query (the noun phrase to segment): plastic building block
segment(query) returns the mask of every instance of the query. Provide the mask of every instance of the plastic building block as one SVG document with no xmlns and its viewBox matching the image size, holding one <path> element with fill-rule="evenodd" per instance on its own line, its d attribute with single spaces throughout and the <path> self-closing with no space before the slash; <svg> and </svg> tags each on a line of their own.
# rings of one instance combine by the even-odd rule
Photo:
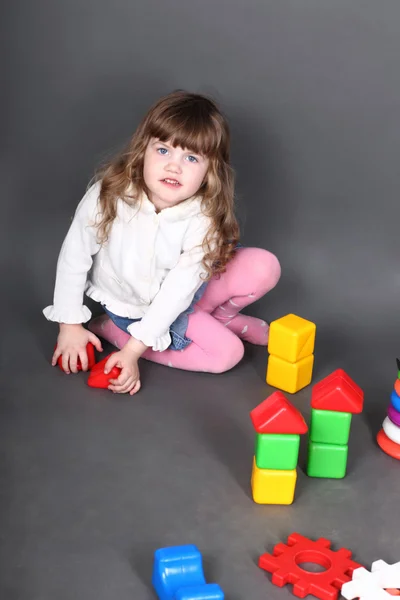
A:
<svg viewBox="0 0 400 600">
<path fill-rule="evenodd" d="M 382 423 L 382 427 L 385 433 L 390 440 L 397 444 L 400 444 L 400 428 L 393 423 L 392 422 L 387 416 Z"/>
<path fill-rule="evenodd" d="M 184 545 L 180 546 L 162 548 L 155 551 L 153 567 L 152 583 L 159 600 L 174 600 L 176 592 L 181 588 L 186 587 L 201 586 L 206 583 L 204 578 L 201 553 L 195 545 Z"/>
<path fill-rule="evenodd" d="M 254 457 L 251 481 L 252 493 L 254 502 L 261 504 L 275 504 L 288 505 L 293 503 L 297 477 L 297 473 L 296 469 L 290 470 L 280 470 L 258 469 Z"/>
<path fill-rule="evenodd" d="M 318 442 L 327 444 L 346 445 L 349 439 L 352 414 L 348 413 L 333 411 L 315 409 L 311 409 L 310 440 L 314 442 Z"/>
<path fill-rule="evenodd" d="M 89 342 L 86 347 L 87 354 L 88 360 L 88 369 L 91 370 L 96 363 L 95 355 L 95 352 L 93 344 Z M 57 361 L 57 363 L 61 370 L 64 371 L 62 364 L 62 356 L 60 356 Z M 80 358 L 78 358 L 77 363 L 77 367 L 78 371 L 82 371 L 82 367 Z M 55 348 L 56 349 L 57 345 Z"/>
<path fill-rule="evenodd" d="M 301 413 L 286 398 L 282 392 L 276 391 L 267 398 L 250 412 L 250 417 L 257 433 L 298 434 L 302 434 L 308 432 L 308 427 Z"/>
<path fill-rule="evenodd" d="M 268 359 L 266 379 L 267 384 L 289 393 L 293 394 L 302 389 L 311 383 L 314 360 L 314 355 L 310 355 L 294 363 L 286 361 L 270 353 Z"/>
<path fill-rule="evenodd" d="M 316 328 L 315 324 L 307 320 L 293 314 L 289 314 L 279 319 L 274 321 L 270 325 L 269 333 L 268 350 L 269 353 L 291 363 L 294 363 L 310 355 L 314 352 Z"/>
<path fill-rule="evenodd" d="M 400 394 L 400 379 L 396 379 L 394 386 L 394 390 L 399 397 Z"/>
<path fill-rule="evenodd" d="M 257 467 L 261 469 L 284 470 L 292 470 L 296 468 L 298 462 L 298 458 L 300 442 L 300 435 L 284 434 L 257 434 L 255 444 L 255 457 Z"/>
<path fill-rule="evenodd" d="M 394 442 L 388 438 L 383 429 L 381 429 L 377 435 L 377 442 L 381 449 L 387 454 L 395 459 L 400 460 L 400 445 Z"/>
<path fill-rule="evenodd" d="M 393 390 L 391 394 L 391 403 L 392 405 L 395 409 L 396 410 L 400 412 L 400 396 L 398 395 L 397 394 L 395 390 Z"/>
<path fill-rule="evenodd" d="M 121 369 L 117 367 L 113 367 L 109 373 L 107 374 L 104 373 L 104 368 L 111 354 L 94 365 L 89 374 L 87 384 L 91 387 L 97 388 L 108 389 L 110 379 L 114 379 L 118 378 L 119 374 L 121 373 Z"/>
<path fill-rule="evenodd" d="M 308 477 L 342 479 L 346 475 L 348 451 L 348 445 L 341 445 L 325 444 L 309 441 L 308 450 L 308 456 L 307 473 Z"/>
<path fill-rule="evenodd" d="M 316 409 L 327 410 L 357 414 L 361 413 L 363 408 L 364 394 L 363 390 L 347 375 L 343 369 L 338 369 L 315 385 L 312 390 L 311 407 Z"/>
<path fill-rule="evenodd" d="M 224 600 L 224 594 L 222 590 L 219 585 L 215 584 L 206 584 L 197 586 L 189 587 L 183 587 L 178 589 L 174 597 L 174 600 Z"/>
<path fill-rule="evenodd" d="M 353 577 L 352 581 L 346 583 L 342 586 L 341 593 L 346 600 L 351 600 L 357 598 L 360 600 L 387 600 L 391 598 L 391 596 L 382 586 L 374 575 L 376 575 L 361 567 L 353 571 Z"/>
<path fill-rule="evenodd" d="M 293 592 L 296 597 L 303 598 L 309 594 L 313 595 L 320 600 L 337 600 L 340 588 L 349 581 L 354 570 L 362 566 L 351 560 L 352 551 L 342 548 L 337 551 L 330 550 L 331 542 L 323 538 L 313 541 L 297 533 L 293 533 L 288 537 L 287 545 L 280 543 L 275 546 L 272 554 L 266 553 L 259 557 L 259 567 L 273 574 L 272 583 L 280 588 L 289 583 L 293 584 Z M 304 563 L 315 563 L 325 568 L 325 572 L 310 572 L 302 569 L 300 565 Z"/>
<path fill-rule="evenodd" d="M 400 427 L 400 412 L 399 412 L 390 404 L 387 411 L 387 414 L 389 418 L 392 422 L 393 423 L 399 427 Z"/>
<path fill-rule="evenodd" d="M 185 545 L 181 546 L 169 547 L 156 550 L 154 557 L 153 568 L 152 582 L 159 600 L 224 600 L 224 593 L 218 584 L 207 584 L 204 577 L 201 553 L 195 545 Z"/>
<path fill-rule="evenodd" d="M 398 371 L 398 375 L 397 375 L 400 380 L 400 359 L 396 358 L 397 367 Z"/>
</svg>

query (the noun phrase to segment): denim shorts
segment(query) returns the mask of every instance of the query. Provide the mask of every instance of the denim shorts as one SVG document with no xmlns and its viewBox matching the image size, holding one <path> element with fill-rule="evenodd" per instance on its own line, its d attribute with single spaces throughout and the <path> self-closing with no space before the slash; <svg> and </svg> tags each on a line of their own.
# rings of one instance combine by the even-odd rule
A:
<svg viewBox="0 0 400 600">
<path fill-rule="evenodd" d="M 173 350 L 184 350 L 192 341 L 190 338 L 186 337 L 186 333 L 188 325 L 188 319 L 190 314 L 194 312 L 194 306 L 202 297 L 208 285 L 209 281 L 205 281 L 200 287 L 195 294 L 189 307 L 179 315 L 171 325 L 169 330 L 171 337 L 171 343 L 168 349 Z M 128 326 L 135 322 L 140 321 L 142 318 L 133 319 L 116 315 L 110 311 L 103 305 L 104 310 L 112 320 L 119 328 L 128 333 Z M 240 242 L 236 245 L 235 249 L 244 247 Z"/>
<path fill-rule="evenodd" d="M 188 324 L 188 317 L 194 310 L 194 306 L 200 299 L 204 293 L 209 281 L 203 283 L 195 295 L 189 307 L 177 317 L 177 318 L 171 325 L 169 330 L 171 337 L 171 343 L 168 349 L 175 350 L 183 350 L 193 341 L 186 337 L 186 332 Z M 142 318 L 134 319 L 116 315 L 110 311 L 103 305 L 105 311 L 115 324 L 124 331 L 128 332 L 128 326 L 135 322 L 140 321 Z"/>
</svg>

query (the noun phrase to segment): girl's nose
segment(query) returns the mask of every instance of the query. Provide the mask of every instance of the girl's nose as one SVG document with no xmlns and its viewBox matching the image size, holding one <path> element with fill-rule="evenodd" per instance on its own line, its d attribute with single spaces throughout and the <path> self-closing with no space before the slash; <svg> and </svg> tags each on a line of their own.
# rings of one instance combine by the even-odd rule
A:
<svg viewBox="0 0 400 600">
<path fill-rule="evenodd" d="M 179 173 L 183 172 L 182 171 L 180 166 L 179 163 L 175 162 L 176 161 L 170 161 L 166 166 L 166 170 L 170 172 Z"/>
</svg>

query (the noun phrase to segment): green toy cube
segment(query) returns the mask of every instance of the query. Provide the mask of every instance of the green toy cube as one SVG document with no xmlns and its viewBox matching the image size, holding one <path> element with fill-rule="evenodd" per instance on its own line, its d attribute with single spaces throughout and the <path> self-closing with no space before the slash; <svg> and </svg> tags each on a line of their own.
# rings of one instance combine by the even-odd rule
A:
<svg viewBox="0 0 400 600">
<path fill-rule="evenodd" d="M 294 434 L 260 434 L 256 434 L 255 453 L 256 464 L 258 468 L 264 469 L 281 470 L 292 470 L 296 468 L 298 462 L 298 458 L 300 441 L 300 435 Z"/>
<path fill-rule="evenodd" d="M 345 477 L 347 465 L 348 449 L 348 445 L 342 445 L 326 444 L 310 441 L 308 447 L 308 454 L 307 475 L 311 477 L 340 479 Z"/>
<path fill-rule="evenodd" d="M 349 439 L 352 414 L 348 413 L 333 411 L 315 409 L 311 409 L 311 416 L 310 433 L 309 437 L 311 441 L 327 444 L 342 445 L 346 445 Z"/>
</svg>

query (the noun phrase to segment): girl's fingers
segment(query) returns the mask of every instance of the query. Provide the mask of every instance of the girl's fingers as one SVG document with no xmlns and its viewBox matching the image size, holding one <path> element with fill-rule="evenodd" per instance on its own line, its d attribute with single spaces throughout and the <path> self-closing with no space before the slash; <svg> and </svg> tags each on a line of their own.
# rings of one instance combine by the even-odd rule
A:
<svg viewBox="0 0 400 600">
<path fill-rule="evenodd" d="M 137 380 L 134 386 L 130 392 L 130 395 L 133 395 L 139 391 L 141 387 L 141 383 L 140 380 L 141 379 Z"/>
<path fill-rule="evenodd" d="M 88 358 L 86 349 L 82 349 L 84 350 L 79 351 L 78 356 L 81 363 L 82 369 L 83 371 L 87 371 L 88 367 Z"/>
<path fill-rule="evenodd" d="M 76 373 L 78 372 L 77 365 L 77 360 L 78 356 L 76 352 L 75 351 L 74 355 L 70 356 L 70 371 L 71 369 L 72 373 Z"/>
<path fill-rule="evenodd" d="M 106 363 L 104 368 L 104 372 L 105 374 L 109 373 L 112 369 L 112 368 L 118 364 L 119 360 L 118 356 L 115 355 L 118 353 L 112 353 L 110 357 Z"/>
<path fill-rule="evenodd" d="M 57 347 L 52 357 L 51 363 L 53 367 L 54 366 L 57 364 L 58 359 L 61 355 L 62 354 L 60 350 Z"/>
<path fill-rule="evenodd" d="M 117 379 L 111 379 L 109 380 L 112 385 L 120 386 L 124 386 L 132 376 L 130 376 L 124 373 L 124 371 L 123 370 Z"/>
<path fill-rule="evenodd" d="M 132 389 L 134 389 L 137 384 L 137 380 L 136 380 L 133 378 L 132 378 L 129 383 L 124 386 L 123 387 L 120 393 L 130 393 Z"/>
<path fill-rule="evenodd" d="M 123 368 L 122 369 L 118 377 L 113 379 L 110 379 L 109 382 L 111 385 L 121 387 L 127 387 L 128 381 L 132 382 L 134 376 L 130 372 L 128 368 L 124 368 L 121 364 L 117 362 L 117 366 L 121 366 Z"/>
<path fill-rule="evenodd" d="M 130 389 L 130 388 L 134 382 L 134 380 L 133 376 L 130 376 L 124 385 L 113 385 L 109 386 L 109 389 L 117 393 L 124 393 Z"/>
<path fill-rule="evenodd" d="M 109 382 L 111 385 L 120 387 L 126 385 L 127 381 L 133 376 L 127 375 L 122 371 L 117 379 L 110 379 Z"/>
<path fill-rule="evenodd" d="M 70 371 L 69 366 L 69 361 L 70 357 L 68 353 L 64 353 L 62 356 L 62 366 L 65 373 L 69 374 Z"/>
<path fill-rule="evenodd" d="M 92 332 L 89 336 L 89 342 L 91 342 L 99 352 L 102 352 L 103 350 L 101 342 Z"/>
<path fill-rule="evenodd" d="M 121 392 L 122 393 L 131 393 L 131 390 L 135 389 L 136 383 L 137 385 L 137 380 L 133 379 L 130 383 L 129 385 L 124 386 L 124 387 Z"/>
</svg>

